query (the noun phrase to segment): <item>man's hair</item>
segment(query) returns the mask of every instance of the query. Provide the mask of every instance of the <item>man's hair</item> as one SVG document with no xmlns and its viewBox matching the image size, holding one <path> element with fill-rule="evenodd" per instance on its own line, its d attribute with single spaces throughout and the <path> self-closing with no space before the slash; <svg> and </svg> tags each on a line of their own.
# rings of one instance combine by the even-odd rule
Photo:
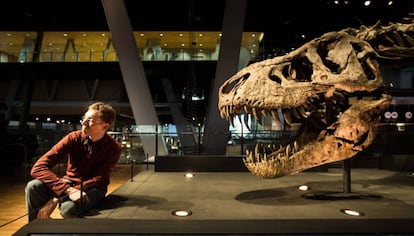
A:
<svg viewBox="0 0 414 236">
<path fill-rule="evenodd" d="M 90 110 L 97 110 L 100 114 L 100 119 L 105 122 L 110 124 L 110 128 L 111 127 L 115 124 L 116 118 L 116 113 L 113 107 L 110 105 L 106 103 L 102 102 L 96 102 L 88 106 L 89 111 Z"/>
</svg>

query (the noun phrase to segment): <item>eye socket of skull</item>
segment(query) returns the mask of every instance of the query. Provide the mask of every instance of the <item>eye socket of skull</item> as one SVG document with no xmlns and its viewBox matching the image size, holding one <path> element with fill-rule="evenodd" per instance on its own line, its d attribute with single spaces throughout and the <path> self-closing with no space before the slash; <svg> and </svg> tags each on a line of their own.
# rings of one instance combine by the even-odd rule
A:
<svg viewBox="0 0 414 236">
<path fill-rule="evenodd" d="M 292 79 L 294 79 L 300 82 L 309 82 L 311 81 L 311 77 L 313 73 L 313 68 L 312 64 L 307 57 L 303 57 L 298 60 L 293 61 L 290 68 L 290 74 L 292 75 Z"/>
</svg>

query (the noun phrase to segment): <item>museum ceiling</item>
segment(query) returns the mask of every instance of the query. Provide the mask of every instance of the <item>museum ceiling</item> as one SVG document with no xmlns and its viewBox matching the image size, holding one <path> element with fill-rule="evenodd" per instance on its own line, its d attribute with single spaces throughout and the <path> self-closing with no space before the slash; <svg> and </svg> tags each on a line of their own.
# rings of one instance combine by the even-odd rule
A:
<svg viewBox="0 0 414 236">
<path fill-rule="evenodd" d="M 309 40 L 329 31 L 335 31 L 349 27 L 358 27 L 362 24 L 371 25 L 379 21 L 384 23 L 400 21 L 410 16 L 410 12 L 413 12 L 413 0 L 371 0 L 371 5 L 365 6 L 365 0 L 293 0 L 285 1 L 247 0 L 247 7 L 244 31 L 249 32 L 264 32 L 263 44 L 267 47 L 276 50 L 287 49 L 301 45 Z M 7 10 L 3 10 L 0 16 L 0 31 L 109 31 L 100 0 L 87 0 L 55 1 L 47 0 L 41 1 L 15 0 L 8 3 Z M 124 0 L 134 31 L 221 31 L 225 4 L 225 0 L 178 0 L 174 1 L 160 0 L 145 1 L 131 0 Z"/>
</svg>

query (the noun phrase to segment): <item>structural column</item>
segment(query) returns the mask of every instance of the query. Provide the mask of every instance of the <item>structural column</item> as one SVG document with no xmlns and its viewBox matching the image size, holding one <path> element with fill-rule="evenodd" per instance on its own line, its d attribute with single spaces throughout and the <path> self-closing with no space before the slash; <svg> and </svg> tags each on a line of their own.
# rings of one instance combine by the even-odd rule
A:
<svg viewBox="0 0 414 236">
<path fill-rule="evenodd" d="M 221 155 L 225 154 L 229 136 L 228 132 L 229 128 L 229 123 L 220 117 L 217 105 L 218 101 L 218 89 L 229 77 L 236 73 L 238 69 L 239 59 L 245 15 L 247 0 L 226 0 L 222 32 L 223 33 L 220 44 L 220 48 L 216 71 L 214 83 L 210 97 L 205 127 L 203 143 L 206 154 L 215 155 Z"/>
<path fill-rule="evenodd" d="M 154 127 L 159 124 L 158 118 L 156 114 L 142 62 L 140 59 L 139 53 L 126 7 L 123 0 L 102 0 L 102 4 L 104 9 L 108 25 L 112 35 L 113 44 L 118 56 L 121 71 L 129 100 L 134 117 L 136 125 L 141 126 L 146 125 Z M 147 138 L 140 136 L 144 146 L 145 152 L 152 156 L 156 154 L 154 151 L 156 147 L 153 136 Z M 162 148 L 157 150 L 162 152 Z"/>
</svg>

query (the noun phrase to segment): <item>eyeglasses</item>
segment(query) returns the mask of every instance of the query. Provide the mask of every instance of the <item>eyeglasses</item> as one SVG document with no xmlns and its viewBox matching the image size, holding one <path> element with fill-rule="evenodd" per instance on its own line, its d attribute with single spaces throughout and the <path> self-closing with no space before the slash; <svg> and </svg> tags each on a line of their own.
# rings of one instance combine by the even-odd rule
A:
<svg viewBox="0 0 414 236">
<path fill-rule="evenodd" d="M 80 121 L 81 124 L 85 124 L 83 123 L 87 122 L 88 126 L 91 126 L 95 124 L 99 124 L 103 122 L 101 121 L 96 121 L 92 118 L 87 118 L 84 116 L 83 115 Z"/>
</svg>

